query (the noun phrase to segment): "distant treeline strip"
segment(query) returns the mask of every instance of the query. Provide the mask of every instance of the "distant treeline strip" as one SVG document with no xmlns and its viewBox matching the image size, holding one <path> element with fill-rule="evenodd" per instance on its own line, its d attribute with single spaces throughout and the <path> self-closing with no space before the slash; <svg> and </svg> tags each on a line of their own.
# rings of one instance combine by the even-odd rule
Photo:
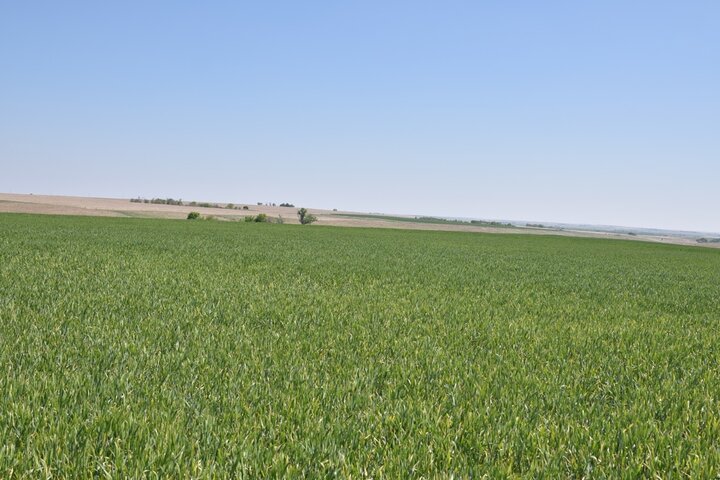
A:
<svg viewBox="0 0 720 480">
<path fill-rule="evenodd" d="M 144 199 L 139 197 L 137 198 L 130 199 L 130 202 L 135 203 L 156 204 L 165 205 L 188 206 L 210 208 L 218 208 L 242 210 L 247 210 L 250 208 L 244 204 L 244 206 L 236 205 L 229 203 L 224 205 L 215 203 L 190 201 L 192 202 L 185 202 L 181 199 L 165 198 Z"/>
<path fill-rule="evenodd" d="M 445 218 L 423 216 L 409 217 L 405 217 L 384 215 L 362 214 L 336 214 L 337 216 L 353 218 L 359 218 L 380 220 L 404 222 L 416 223 L 435 224 L 471 225 L 478 226 L 507 227 L 512 227 L 513 225 L 509 223 L 505 223 L 494 221 L 470 220 L 445 219 Z"/>
<path fill-rule="evenodd" d="M 225 204 L 221 204 L 205 202 L 195 202 L 197 201 L 185 202 L 181 199 L 165 198 L 157 198 L 147 199 L 138 197 L 130 199 L 130 202 L 135 203 L 154 204 L 167 205 L 186 206 L 210 208 L 217 208 L 241 210 L 247 210 L 250 208 L 246 205 L 236 205 L 232 203 Z M 294 207 L 294 205 L 290 203 L 281 203 L 280 207 Z M 264 204 L 258 201 L 257 205 L 277 206 L 275 203 L 270 203 Z"/>
</svg>

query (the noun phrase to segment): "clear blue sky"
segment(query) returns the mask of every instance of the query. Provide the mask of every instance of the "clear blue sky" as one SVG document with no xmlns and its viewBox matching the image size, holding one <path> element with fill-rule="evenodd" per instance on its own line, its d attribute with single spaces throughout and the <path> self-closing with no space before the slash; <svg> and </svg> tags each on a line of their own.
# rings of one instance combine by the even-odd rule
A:
<svg viewBox="0 0 720 480">
<path fill-rule="evenodd" d="M 675 228 L 720 232 L 720 2 L 714 1 L 386 1 L 317 2 L 47 1 L 2 1 L 0 16 L 0 191 L 121 197 L 173 196 L 189 200 L 291 202 L 299 205 L 365 211 Z"/>
</svg>

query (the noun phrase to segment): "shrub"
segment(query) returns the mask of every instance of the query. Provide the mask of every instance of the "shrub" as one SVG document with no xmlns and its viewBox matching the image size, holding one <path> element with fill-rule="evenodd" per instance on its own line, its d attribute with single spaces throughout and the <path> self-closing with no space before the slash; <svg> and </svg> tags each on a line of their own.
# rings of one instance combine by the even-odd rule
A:
<svg viewBox="0 0 720 480">
<path fill-rule="evenodd" d="M 244 219 L 245 222 L 248 223 L 256 221 L 254 216 L 245 216 Z"/>
<path fill-rule="evenodd" d="M 191 211 L 193 212 L 188 213 L 187 219 L 189 220 L 193 220 L 201 218 L 200 217 L 200 213 L 195 211 Z"/>
<path fill-rule="evenodd" d="M 228 209 L 234 209 L 235 207 L 233 203 L 228 203 L 225 208 Z"/>
<path fill-rule="evenodd" d="M 268 216 L 264 213 L 259 213 L 256 217 L 255 215 L 254 221 L 258 223 L 265 223 L 269 221 Z"/>
<path fill-rule="evenodd" d="M 246 205 L 245 205 L 241 208 L 244 210 L 249 210 L 249 207 Z"/>
<path fill-rule="evenodd" d="M 317 217 L 309 213 L 306 208 L 300 208 L 297 213 L 301 224 L 305 225 L 313 223 L 317 221 Z"/>
</svg>

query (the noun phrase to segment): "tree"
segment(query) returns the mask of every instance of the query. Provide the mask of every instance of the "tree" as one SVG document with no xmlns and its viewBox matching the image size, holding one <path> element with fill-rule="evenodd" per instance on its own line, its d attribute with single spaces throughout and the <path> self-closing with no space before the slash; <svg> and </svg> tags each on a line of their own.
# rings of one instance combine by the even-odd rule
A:
<svg viewBox="0 0 720 480">
<path fill-rule="evenodd" d="M 317 217 L 309 213 L 306 208 L 300 208 L 297 213 L 301 224 L 305 225 L 313 223 L 317 221 Z"/>
</svg>

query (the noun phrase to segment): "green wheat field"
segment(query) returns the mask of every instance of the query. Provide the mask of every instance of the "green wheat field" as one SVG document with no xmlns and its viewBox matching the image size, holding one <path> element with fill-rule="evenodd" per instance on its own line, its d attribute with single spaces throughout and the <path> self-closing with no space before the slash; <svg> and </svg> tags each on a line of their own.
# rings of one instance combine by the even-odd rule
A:
<svg viewBox="0 0 720 480">
<path fill-rule="evenodd" d="M 1 214 L 0 223 L 0 478 L 424 478 L 716 478 L 720 472 L 720 250 L 625 241 L 545 236 L 414 231 L 202 221 L 62 217 Z"/>
</svg>

